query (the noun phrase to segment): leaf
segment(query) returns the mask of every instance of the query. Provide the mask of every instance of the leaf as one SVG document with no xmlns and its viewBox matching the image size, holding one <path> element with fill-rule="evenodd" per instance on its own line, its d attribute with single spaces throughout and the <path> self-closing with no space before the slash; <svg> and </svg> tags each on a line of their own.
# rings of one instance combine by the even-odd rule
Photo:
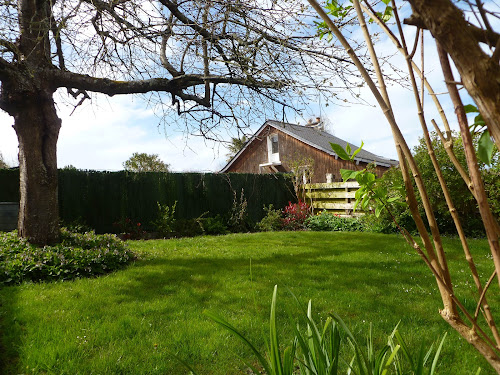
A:
<svg viewBox="0 0 500 375">
<path fill-rule="evenodd" d="M 364 146 L 364 142 L 362 141 L 361 140 L 361 145 L 357 150 L 356 149 L 352 155 L 352 159 L 354 159 L 355 156 L 361 151 L 363 146 Z"/>
<path fill-rule="evenodd" d="M 346 181 L 350 179 L 356 179 L 359 174 L 363 172 L 361 171 L 355 171 L 351 170 L 341 169 L 340 172 L 342 177 L 344 181 Z"/>
<path fill-rule="evenodd" d="M 469 104 L 464 106 L 464 109 L 466 113 L 474 113 L 479 112 L 477 108 L 473 105 L 471 104 Z"/>
<path fill-rule="evenodd" d="M 488 130 L 487 130 L 482 133 L 482 134 L 478 142 L 478 158 L 484 163 L 488 165 L 491 165 L 494 146 L 494 144 L 491 138 L 490 134 Z"/>
<path fill-rule="evenodd" d="M 388 4 L 392 1 L 390 0 L 382 0 L 382 2 L 386 5 L 390 5 Z"/>
<path fill-rule="evenodd" d="M 384 207 L 382 204 L 378 204 L 375 209 L 375 216 L 378 218 L 380 215 Z"/>
<path fill-rule="evenodd" d="M 350 156 L 351 159 L 351 148 L 349 144 L 350 143 L 347 143 L 346 147 L 345 151 L 346 149 L 346 153 Z"/>
<path fill-rule="evenodd" d="M 429 375 L 433 375 L 435 371 L 437 364 L 444 342 L 446 338 L 447 333 L 445 333 L 442 340 L 441 341 L 436 352 L 431 366 L 431 371 L 430 369 Z"/>
<path fill-rule="evenodd" d="M 481 114 L 479 114 L 474 118 L 474 122 L 473 126 L 485 126 L 486 124 Z"/>
<path fill-rule="evenodd" d="M 351 160 L 351 158 L 349 154 L 338 144 L 333 144 L 335 143 L 330 142 L 331 147 L 334 152 L 343 160 Z"/>
</svg>

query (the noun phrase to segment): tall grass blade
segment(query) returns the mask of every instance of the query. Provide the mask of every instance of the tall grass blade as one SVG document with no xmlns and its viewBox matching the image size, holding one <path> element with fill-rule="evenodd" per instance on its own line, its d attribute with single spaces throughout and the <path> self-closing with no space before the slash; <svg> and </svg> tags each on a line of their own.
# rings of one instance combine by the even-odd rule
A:
<svg viewBox="0 0 500 375">
<path fill-rule="evenodd" d="M 269 341 L 270 349 L 270 359 L 271 365 L 273 372 L 272 374 L 279 375 L 283 375 L 283 371 L 280 353 L 279 350 L 279 343 L 276 324 L 276 305 L 277 289 L 277 285 L 275 285 L 272 300 L 271 306 L 270 321 L 270 343 Z"/>
<path fill-rule="evenodd" d="M 430 369 L 429 375 L 433 375 L 435 371 L 440 354 L 445 340 L 447 335 L 447 333 L 445 333 L 437 349 L 431 366 L 431 371 Z M 480 368 L 479 367 L 477 374 L 479 374 L 480 370 Z"/>
</svg>

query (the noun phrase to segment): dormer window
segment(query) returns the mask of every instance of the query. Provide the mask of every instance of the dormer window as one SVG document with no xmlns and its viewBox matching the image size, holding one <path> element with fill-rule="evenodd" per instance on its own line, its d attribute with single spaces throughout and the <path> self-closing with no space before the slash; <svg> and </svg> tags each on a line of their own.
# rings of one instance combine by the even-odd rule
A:
<svg viewBox="0 0 500 375">
<path fill-rule="evenodd" d="M 279 155 L 279 151 L 278 134 L 272 134 L 267 137 L 268 148 L 268 160 L 270 163 L 275 162 L 279 162 L 280 160 Z"/>
</svg>

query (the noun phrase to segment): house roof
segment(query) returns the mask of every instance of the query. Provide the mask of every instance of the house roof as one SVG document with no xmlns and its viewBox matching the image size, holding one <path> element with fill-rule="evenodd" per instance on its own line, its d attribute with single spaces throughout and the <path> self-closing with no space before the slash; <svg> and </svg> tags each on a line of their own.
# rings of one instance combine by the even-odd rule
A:
<svg viewBox="0 0 500 375">
<path fill-rule="evenodd" d="M 263 129 L 268 126 L 272 127 L 289 135 L 313 147 L 333 156 L 338 156 L 331 148 L 330 143 L 339 144 L 344 150 L 349 143 L 324 131 L 311 127 L 304 126 L 271 120 L 267 120 L 255 134 L 249 139 L 245 145 L 228 163 L 220 172 L 225 172 L 255 138 L 259 136 Z M 378 165 L 388 167 L 399 165 L 399 161 L 391 159 L 376 155 L 363 149 L 356 155 L 354 160 L 369 163 L 374 162 Z M 359 147 L 351 144 L 351 149 L 355 150 Z"/>
</svg>

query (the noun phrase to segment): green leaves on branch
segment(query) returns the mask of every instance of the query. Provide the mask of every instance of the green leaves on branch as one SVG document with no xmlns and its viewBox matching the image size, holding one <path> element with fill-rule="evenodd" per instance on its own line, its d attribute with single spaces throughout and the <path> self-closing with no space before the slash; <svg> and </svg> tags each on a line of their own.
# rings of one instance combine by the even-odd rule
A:
<svg viewBox="0 0 500 375">
<path fill-rule="evenodd" d="M 355 204 L 353 208 L 354 212 L 360 205 L 362 210 L 366 211 L 372 208 L 376 216 L 379 217 L 384 208 L 386 208 L 388 203 L 403 201 L 402 197 L 398 192 L 398 196 L 389 197 L 388 188 L 379 184 L 378 185 L 376 175 L 364 169 L 357 171 L 345 169 L 341 169 L 340 172 L 344 181 L 352 180 L 356 180 L 361 187 L 355 192 Z M 339 144 L 330 143 L 333 151 L 343 160 L 354 162 L 355 157 L 361 150 L 364 145 L 363 141 L 360 147 L 353 152 L 349 144 L 348 143 L 345 150 Z"/>
<path fill-rule="evenodd" d="M 487 165 L 491 165 L 493 156 L 494 148 L 494 143 L 489 132 L 486 127 L 486 124 L 483 118 L 478 109 L 473 105 L 469 104 L 464 106 L 465 113 L 478 113 L 475 117 L 473 123 L 469 127 L 472 135 L 481 134 L 477 146 L 477 150 L 476 150 L 478 159 Z"/>
<path fill-rule="evenodd" d="M 345 150 L 338 144 L 330 143 L 332 149 L 337 155 L 339 157 L 343 160 L 350 161 L 354 161 L 355 157 L 361 150 L 364 145 L 364 144 L 363 140 L 360 147 L 351 154 L 351 148 L 349 144 L 346 145 L 346 149 Z"/>
<path fill-rule="evenodd" d="M 347 1 L 349 2 L 342 3 L 337 0 L 328 0 L 325 5 L 325 9 L 328 14 L 341 21 L 345 20 L 348 16 L 350 11 L 353 7 L 352 5 L 352 0 Z M 380 11 L 375 11 L 375 14 L 384 22 L 389 21 L 393 16 L 393 8 L 390 6 L 391 0 L 382 0 L 381 4 L 386 6 Z M 320 31 L 320 37 L 321 39 L 324 35 L 328 35 L 328 42 L 330 42 L 333 37 L 329 32 L 327 27 L 325 23 L 317 23 L 318 28 Z M 321 32 L 322 29 L 325 32 Z"/>
</svg>

